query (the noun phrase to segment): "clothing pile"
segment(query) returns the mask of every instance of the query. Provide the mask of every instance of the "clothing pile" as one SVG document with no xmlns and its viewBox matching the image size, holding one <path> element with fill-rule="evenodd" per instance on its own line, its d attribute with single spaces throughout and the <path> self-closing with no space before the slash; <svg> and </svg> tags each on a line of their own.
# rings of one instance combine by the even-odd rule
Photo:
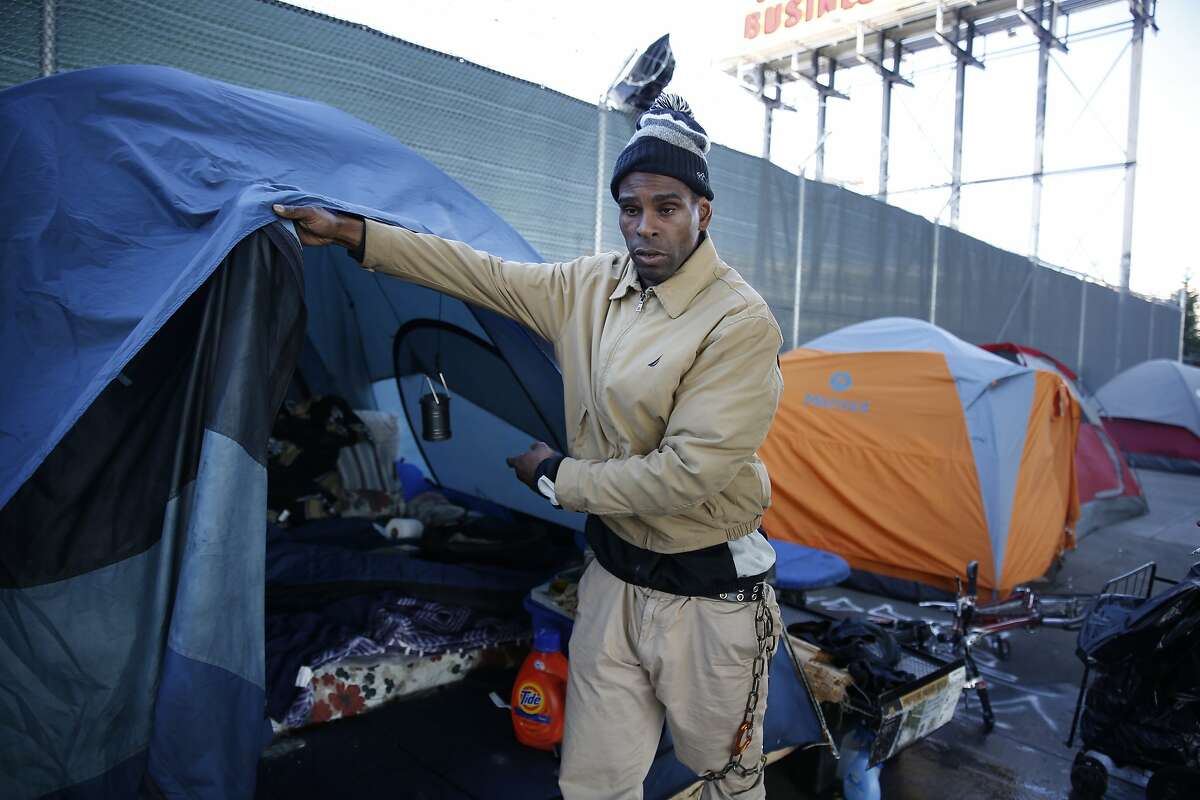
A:
<svg viewBox="0 0 1200 800">
<path fill-rule="evenodd" d="M 297 525 L 306 521 L 339 516 L 371 516 L 396 515 L 396 497 L 388 491 L 386 484 L 372 487 L 346 484 L 339 468 L 339 461 L 346 462 L 346 470 L 360 476 L 379 472 L 378 468 L 364 469 L 364 463 L 375 464 L 376 458 L 363 459 L 354 455 L 343 458 L 343 452 L 354 453 L 362 444 L 370 451 L 371 438 L 366 425 L 342 397 L 319 396 L 285 404 L 276 417 L 268 444 L 268 522 L 277 525 Z"/>
<path fill-rule="evenodd" d="M 903 654 L 900 645 L 892 634 L 880 626 L 864 620 L 850 618 L 837 621 L 796 622 L 788 626 L 788 634 L 805 640 L 831 655 L 835 666 L 849 672 L 855 686 L 869 699 L 876 698 L 886 691 L 914 681 L 917 676 L 897 668 Z"/>
</svg>

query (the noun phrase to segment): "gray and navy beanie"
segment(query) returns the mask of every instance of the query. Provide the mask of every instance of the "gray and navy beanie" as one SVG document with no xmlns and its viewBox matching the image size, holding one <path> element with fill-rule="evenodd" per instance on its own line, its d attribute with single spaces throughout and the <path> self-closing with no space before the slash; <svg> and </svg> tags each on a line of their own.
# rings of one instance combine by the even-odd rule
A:
<svg viewBox="0 0 1200 800">
<path fill-rule="evenodd" d="M 711 147 L 706 132 L 696 121 L 687 102 L 677 95 L 663 92 L 638 119 L 636 131 L 616 161 L 610 187 L 613 198 L 617 200 L 619 184 L 626 175 L 635 172 L 644 172 L 676 178 L 707 199 L 712 200 L 714 195 L 709 182 L 709 173 L 705 155 Z"/>
</svg>

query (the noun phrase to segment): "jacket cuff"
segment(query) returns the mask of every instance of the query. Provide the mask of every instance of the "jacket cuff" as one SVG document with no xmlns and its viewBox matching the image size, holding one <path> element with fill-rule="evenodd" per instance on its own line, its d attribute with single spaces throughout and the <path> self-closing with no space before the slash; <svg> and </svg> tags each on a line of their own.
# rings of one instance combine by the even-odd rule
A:
<svg viewBox="0 0 1200 800">
<path fill-rule="evenodd" d="M 351 257 L 355 259 L 360 265 L 364 264 L 366 253 L 366 249 L 368 222 L 365 218 L 357 217 L 363 221 L 363 227 L 361 239 L 357 247 L 349 251 Z"/>
<path fill-rule="evenodd" d="M 561 506 L 570 511 L 587 511 L 579 486 L 580 476 L 580 468 L 584 462 L 570 458 L 561 458 L 557 466 L 556 476 L 554 479 L 556 495 Z"/>
<path fill-rule="evenodd" d="M 535 482 L 539 479 L 544 476 L 553 482 L 557 481 L 557 477 L 560 465 L 565 456 L 557 455 L 542 460 L 539 464 L 535 471 Z"/>
</svg>

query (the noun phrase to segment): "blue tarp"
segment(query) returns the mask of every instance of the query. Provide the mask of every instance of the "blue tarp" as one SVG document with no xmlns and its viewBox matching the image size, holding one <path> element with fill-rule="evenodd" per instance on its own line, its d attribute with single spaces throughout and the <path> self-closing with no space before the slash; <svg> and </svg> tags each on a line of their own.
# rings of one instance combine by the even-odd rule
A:
<svg viewBox="0 0 1200 800">
<path fill-rule="evenodd" d="M 10 498 L 96 397 L 247 234 L 275 220 L 270 203 L 318 204 L 457 239 L 506 258 L 537 261 L 539 255 L 492 211 L 437 168 L 378 129 L 326 105 L 278 94 L 241 88 L 162 67 L 122 66 L 67 73 L 0 92 L 0 156 L 3 166 L 0 205 L 0 358 L 7 388 L 0 395 L 0 507 Z M 346 277 L 353 265 L 343 264 L 339 273 L 305 277 L 357 301 L 372 296 L 349 331 L 340 318 L 312 311 L 318 351 L 360 384 L 343 387 L 347 394 L 366 396 L 362 382 L 390 377 L 394 309 L 411 307 L 413 288 L 365 274 Z M 520 357 L 533 337 L 508 320 L 475 309 L 498 348 L 509 358 L 533 362 L 523 378 L 553 384 L 546 361 Z M 429 317 L 438 314 L 431 293 L 424 294 Z M 359 349 L 351 358 L 338 344 L 345 341 Z M 557 419 L 562 417 L 560 396 L 553 396 Z"/>
<path fill-rule="evenodd" d="M 0 795 L 19 798 L 72 788 L 73 796 L 129 795 L 147 771 L 167 794 L 229 797 L 251 792 L 263 728 L 263 601 L 267 430 L 305 337 L 342 394 L 370 406 L 371 384 L 393 376 L 392 335 L 413 318 L 440 318 L 479 334 L 511 365 L 551 426 L 561 430 L 561 378 L 539 341 L 515 323 L 424 290 L 364 272 L 332 247 L 305 254 L 275 222 L 271 203 L 319 204 L 453 238 L 511 259 L 538 260 L 535 251 L 499 217 L 442 172 L 381 131 L 325 105 L 267 92 L 249 90 L 161 67 L 119 66 L 61 74 L 0 92 L 0 360 L 6 384 L 0 398 L 0 692 Z M 511 479 L 506 489 L 524 500 L 530 493 Z M 449 375 L 461 387 L 470 375 Z"/>
</svg>

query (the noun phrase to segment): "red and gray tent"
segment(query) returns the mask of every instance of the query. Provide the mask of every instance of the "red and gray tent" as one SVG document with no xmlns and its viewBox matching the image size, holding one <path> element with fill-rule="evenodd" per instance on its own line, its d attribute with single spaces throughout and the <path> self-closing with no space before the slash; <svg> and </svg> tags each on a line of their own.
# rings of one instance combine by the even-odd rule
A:
<svg viewBox="0 0 1200 800">
<path fill-rule="evenodd" d="M 1141 363 L 1117 375 L 1097 391 L 1095 397 L 1100 405 L 1108 427 L 1132 465 L 1147 468 L 1200 474 L 1200 369 L 1171 360 L 1159 359 Z"/>
<path fill-rule="evenodd" d="M 1018 364 L 1055 373 L 1061 376 L 1081 407 L 1082 415 L 1075 456 L 1075 467 L 1081 514 L 1075 533 L 1081 537 L 1098 528 L 1117 521 L 1147 513 L 1148 506 L 1137 478 L 1106 427 L 1098 404 L 1082 391 L 1077 374 L 1056 358 L 1040 350 L 1013 343 L 982 344 L 982 348 Z"/>
</svg>

